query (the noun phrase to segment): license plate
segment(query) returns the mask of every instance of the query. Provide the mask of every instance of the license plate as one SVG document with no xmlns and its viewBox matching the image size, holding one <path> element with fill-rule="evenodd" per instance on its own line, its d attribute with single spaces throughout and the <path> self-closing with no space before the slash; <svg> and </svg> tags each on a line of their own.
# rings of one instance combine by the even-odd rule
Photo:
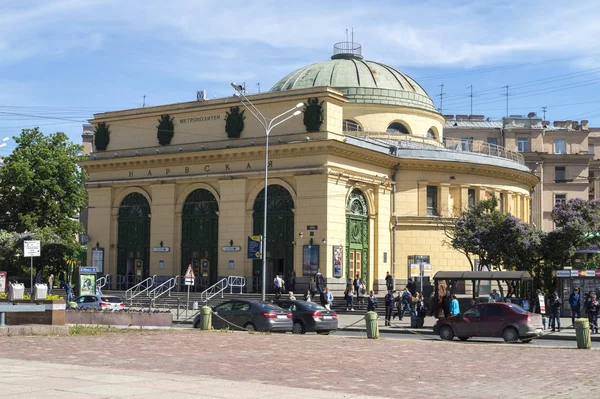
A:
<svg viewBox="0 0 600 399">
<path fill-rule="evenodd" d="M 286 319 L 287 317 L 287 315 L 278 315 L 277 318 L 282 319 Z"/>
<path fill-rule="evenodd" d="M 324 321 L 325 320 L 329 320 L 332 319 L 332 316 L 323 316 Z"/>
</svg>

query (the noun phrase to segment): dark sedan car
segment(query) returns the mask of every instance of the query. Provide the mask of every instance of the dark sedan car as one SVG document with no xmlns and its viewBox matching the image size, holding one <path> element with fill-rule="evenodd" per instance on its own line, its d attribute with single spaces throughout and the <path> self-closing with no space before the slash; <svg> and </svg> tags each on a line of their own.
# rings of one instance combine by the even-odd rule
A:
<svg viewBox="0 0 600 399">
<path fill-rule="evenodd" d="M 307 332 L 316 332 L 319 334 L 326 334 L 337 329 L 338 325 L 337 315 L 334 311 L 328 310 L 322 306 L 311 302 L 292 300 L 279 300 L 274 303 L 282 308 L 292 312 L 293 320 L 293 325 L 292 332 L 296 334 L 303 334 Z"/>
<path fill-rule="evenodd" d="M 461 340 L 466 340 L 471 337 L 501 337 L 507 342 L 529 342 L 543 332 L 543 328 L 541 315 L 530 313 L 517 305 L 510 303 L 481 303 L 474 306 L 463 313 L 438 320 L 434 327 L 434 332 L 438 334 L 442 339 L 451 340 L 456 336 Z"/>
<path fill-rule="evenodd" d="M 236 299 L 225 302 L 213 308 L 212 322 L 213 328 L 218 329 L 226 328 L 231 329 L 238 329 L 242 328 L 251 331 L 274 332 L 292 332 L 292 313 L 270 303 L 258 301 Z M 193 327 L 197 328 L 200 322 L 200 315 L 197 315 L 194 319 Z"/>
</svg>

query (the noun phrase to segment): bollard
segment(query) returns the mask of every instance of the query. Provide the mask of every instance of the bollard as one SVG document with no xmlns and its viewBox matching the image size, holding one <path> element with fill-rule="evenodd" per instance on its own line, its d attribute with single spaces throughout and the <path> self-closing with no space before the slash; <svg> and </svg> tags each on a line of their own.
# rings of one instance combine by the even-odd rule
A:
<svg viewBox="0 0 600 399">
<path fill-rule="evenodd" d="M 575 321 L 575 325 L 577 344 L 577 349 L 591 349 L 592 346 L 589 325 L 589 321 L 584 318 L 580 318 Z"/>
<path fill-rule="evenodd" d="M 377 321 L 378 317 L 377 313 L 372 311 L 370 311 L 366 313 L 365 318 L 366 323 L 367 337 L 371 339 L 375 339 L 379 338 L 379 333 Z"/>
<path fill-rule="evenodd" d="M 212 328 L 212 311 L 211 307 L 207 306 L 203 306 L 200 311 L 200 326 L 201 330 L 211 330 Z"/>
</svg>

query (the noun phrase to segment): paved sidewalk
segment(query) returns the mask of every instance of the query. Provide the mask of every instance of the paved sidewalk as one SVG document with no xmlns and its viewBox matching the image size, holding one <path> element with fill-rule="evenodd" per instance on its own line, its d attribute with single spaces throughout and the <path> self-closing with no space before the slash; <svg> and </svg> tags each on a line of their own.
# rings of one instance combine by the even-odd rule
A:
<svg viewBox="0 0 600 399">
<path fill-rule="evenodd" d="M 598 351 L 592 350 L 558 349 L 527 345 L 467 344 L 451 342 L 391 339 L 372 340 L 355 337 L 279 334 L 260 334 L 212 332 L 185 329 L 181 330 L 123 330 L 103 335 L 84 335 L 65 337 L 0 337 L 0 361 L 2 386 L 0 392 L 11 398 L 107 398 L 111 397 L 168 398 L 190 397 L 243 398 L 354 398 L 361 394 L 383 397 L 403 397 L 407 395 L 431 399 L 451 396 L 464 399 L 546 398 L 550 397 L 571 398 L 597 397 L 600 393 L 600 381 L 584 371 L 597 369 Z M 556 375 L 570 376 L 557 382 Z"/>
</svg>

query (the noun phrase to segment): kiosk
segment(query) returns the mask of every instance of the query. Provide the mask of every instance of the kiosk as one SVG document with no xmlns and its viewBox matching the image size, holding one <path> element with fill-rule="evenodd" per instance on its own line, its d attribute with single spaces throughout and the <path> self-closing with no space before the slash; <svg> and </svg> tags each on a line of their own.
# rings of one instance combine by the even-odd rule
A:
<svg viewBox="0 0 600 399">
<path fill-rule="evenodd" d="M 97 292 L 97 286 L 96 282 L 97 278 L 97 267 L 79 267 L 79 273 L 77 289 L 79 296 L 84 295 L 95 295 Z"/>
</svg>

